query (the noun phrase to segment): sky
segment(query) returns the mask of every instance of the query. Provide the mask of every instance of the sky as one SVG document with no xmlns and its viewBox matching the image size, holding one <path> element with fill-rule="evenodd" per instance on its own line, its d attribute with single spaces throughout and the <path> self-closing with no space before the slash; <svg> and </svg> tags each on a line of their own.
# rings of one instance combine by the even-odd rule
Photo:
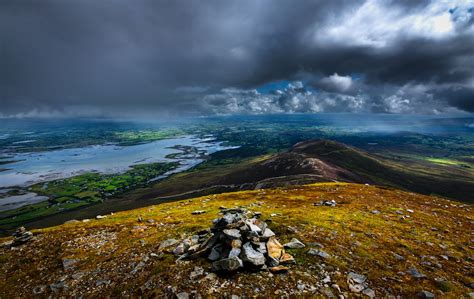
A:
<svg viewBox="0 0 474 299">
<path fill-rule="evenodd" d="M 2 0 L 0 4 L 0 117 L 100 117 L 254 114 L 343 112 L 421 114 L 474 113 L 474 0 L 419 1 L 413 0 L 382 1 L 372 0 L 327 1 L 247 0 L 133 0 Z"/>
</svg>

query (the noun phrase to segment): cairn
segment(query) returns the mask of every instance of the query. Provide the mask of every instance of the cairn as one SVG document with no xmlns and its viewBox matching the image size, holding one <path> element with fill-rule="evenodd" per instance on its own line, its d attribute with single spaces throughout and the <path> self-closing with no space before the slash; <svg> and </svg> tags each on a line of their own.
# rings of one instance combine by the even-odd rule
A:
<svg viewBox="0 0 474 299">
<path fill-rule="evenodd" d="M 159 246 L 163 250 L 168 247 L 178 244 L 172 251 L 178 258 L 178 260 L 205 257 L 212 262 L 212 267 L 213 271 L 231 272 L 241 269 L 255 270 L 268 268 L 271 272 L 283 272 L 289 269 L 284 264 L 295 263 L 295 259 L 289 254 L 285 252 L 284 247 L 277 239 L 274 232 L 267 225 L 267 223 L 259 219 L 260 213 L 253 213 L 252 218 L 248 218 L 246 214 L 252 214 L 241 208 L 222 209 L 223 217 L 213 220 L 213 226 L 209 229 L 199 231 L 197 234 L 178 242 L 172 239 L 164 241 Z"/>
<path fill-rule="evenodd" d="M 33 233 L 29 231 L 27 231 L 25 227 L 21 226 L 23 227 L 19 227 L 12 235 L 14 238 L 12 243 L 11 246 L 15 247 L 26 243 L 30 241 L 33 237 Z"/>
</svg>

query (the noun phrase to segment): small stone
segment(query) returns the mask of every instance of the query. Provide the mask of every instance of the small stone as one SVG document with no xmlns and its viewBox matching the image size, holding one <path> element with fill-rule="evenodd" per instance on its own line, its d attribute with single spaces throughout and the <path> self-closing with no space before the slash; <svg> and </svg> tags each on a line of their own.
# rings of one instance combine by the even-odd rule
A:
<svg viewBox="0 0 474 299">
<path fill-rule="evenodd" d="M 104 215 L 103 215 L 98 215 L 97 214 L 96 219 L 103 219 L 108 217 Z"/>
<path fill-rule="evenodd" d="M 307 253 L 314 256 L 318 256 L 324 259 L 329 258 L 330 256 L 329 254 L 324 251 L 312 248 L 310 249 L 309 249 Z"/>
<path fill-rule="evenodd" d="M 374 290 L 370 289 L 371 288 L 366 288 L 366 289 L 362 291 L 362 295 L 363 294 L 369 297 L 370 298 L 375 298 L 375 294 Z"/>
<path fill-rule="evenodd" d="M 371 213 L 373 214 L 377 214 L 375 215 L 382 213 L 378 210 L 372 210 Z"/>
<path fill-rule="evenodd" d="M 243 267 L 243 262 L 237 257 L 232 257 L 230 258 L 222 259 L 218 261 L 213 262 L 212 267 L 214 271 L 226 271 L 231 272 Z"/>
<path fill-rule="evenodd" d="M 246 262 L 251 264 L 255 266 L 263 266 L 265 263 L 265 259 L 264 255 L 260 252 L 253 249 L 252 245 L 248 242 L 243 245 L 242 249 L 241 258 L 243 262 Z"/>
<path fill-rule="evenodd" d="M 190 279 L 193 280 L 194 280 L 200 276 L 202 276 L 204 273 L 204 269 L 201 267 L 196 266 L 195 268 L 194 266 L 194 272 L 193 270 L 190 274 Z"/>
<path fill-rule="evenodd" d="M 189 298 L 189 294 L 186 292 L 181 292 L 177 294 L 176 295 L 177 299 L 187 299 Z"/>
<path fill-rule="evenodd" d="M 430 299 L 434 299 L 435 297 L 433 293 L 423 290 L 416 294 L 417 298 Z"/>
<path fill-rule="evenodd" d="M 302 242 L 295 238 L 292 238 L 290 242 L 285 244 L 284 245 L 285 248 L 296 249 L 304 248 L 305 246 Z"/>
<path fill-rule="evenodd" d="M 80 261 L 77 259 L 63 258 L 62 261 L 63 269 L 66 271 L 74 269 L 75 265 Z"/>
<path fill-rule="evenodd" d="M 197 211 L 194 211 L 190 214 L 196 215 L 203 214 L 207 211 L 201 210 L 195 210 Z"/>
<path fill-rule="evenodd" d="M 392 253 L 396 260 L 401 261 L 405 260 L 406 259 L 402 256 L 396 253 Z"/>
<path fill-rule="evenodd" d="M 408 273 L 413 277 L 418 279 L 425 278 L 426 278 L 426 275 L 425 275 L 421 273 L 415 268 L 411 268 L 406 272 Z"/>
<path fill-rule="evenodd" d="M 266 240 L 270 238 L 271 237 L 275 236 L 275 234 L 271 229 L 267 228 L 266 227 L 261 237 L 262 239 Z"/>
<path fill-rule="evenodd" d="M 179 243 L 179 241 L 175 239 L 170 239 L 166 240 L 160 243 L 158 250 L 162 250 L 170 247 L 175 245 Z"/>
<path fill-rule="evenodd" d="M 288 267 L 281 265 L 277 265 L 279 266 L 269 267 L 269 271 L 273 273 L 283 273 L 288 271 L 289 269 Z"/>
<path fill-rule="evenodd" d="M 295 261 L 294 257 L 287 253 L 283 251 L 283 252 L 280 258 L 279 262 L 282 264 L 295 263 Z"/>
</svg>

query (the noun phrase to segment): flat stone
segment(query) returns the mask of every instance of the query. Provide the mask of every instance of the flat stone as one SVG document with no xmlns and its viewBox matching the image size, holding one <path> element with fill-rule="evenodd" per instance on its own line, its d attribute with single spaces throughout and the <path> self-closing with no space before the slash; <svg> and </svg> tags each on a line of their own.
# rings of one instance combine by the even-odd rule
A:
<svg viewBox="0 0 474 299">
<path fill-rule="evenodd" d="M 279 241 L 274 237 L 271 237 L 267 242 L 266 247 L 267 245 L 267 251 L 269 256 L 277 260 L 279 260 L 281 256 L 283 251 L 283 247 Z"/>
<path fill-rule="evenodd" d="M 304 248 L 305 246 L 302 242 L 295 238 L 292 238 L 291 241 L 285 244 L 284 245 L 285 248 L 296 249 Z"/>
<path fill-rule="evenodd" d="M 238 257 L 241 253 L 241 249 L 239 248 L 232 248 L 230 252 L 229 253 L 229 257 L 228 255 L 229 259 L 231 257 Z"/>
<path fill-rule="evenodd" d="M 325 251 L 312 248 L 310 249 L 309 249 L 307 253 L 314 256 L 318 256 L 325 259 L 330 257 L 331 256 L 327 253 Z"/>
<path fill-rule="evenodd" d="M 224 229 L 223 232 L 225 236 L 231 239 L 240 239 L 241 237 L 240 231 L 237 229 Z"/>
<path fill-rule="evenodd" d="M 369 297 L 370 298 L 375 298 L 375 291 L 369 288 L 367 288 L 363 290 L 362 293 L 363 294 Z"/>
<path fill-rule="evenodd" d="M 222 252 L 222 246 L 223 245 L 219 244 L 215 246 L 211 249 L 210 255 L 209 253 L 208 259 L 212 261 L 215 261 L 221 258 Z"/>
<path fill-rule="evenodd" d="M 353 283 L 358 283 L 360 284 L 365 282 L 366 281 L 366 277 L 364 275 L 353 272 L 349 272 L 347 276 L 348 281 L 355 282 Z"/>
<path fill-rule="evenodd" d="M 423 290 L 423 291 L 418 292 L 417 294 L 417 298 L 430 299 L 434 299 L 435 297 L 433 293 Z"/>
<path fill-rule="evenodd" d="M 264 229 L 266 230 L 264 230 L 262 235 L 261 238 L 265 240 L 270 238 L 271 237 L 275 236 L 275 234 L 271 229 L 267 228 Z"/>
<path fill-rule="evenodd" d="M 283 251 L 283 252 L 279 260 L 280 264 L 284 264 L 295 263 L 295 260 L 293 256 Z"/>
<path fill-rule="evenodd" d="M 406 272 L 408 273 L 413 277 L 418 279 L 425 278 L 426 278 L 426 275 L 425 275 L 421 273 L 415 268 L 411 268 Z"/>
<path fill-rule="evenodd" d="M 175 239 L 167 239 L 169 240 L 162 241 L 160 244 L 158 249 L 161 250 L 162 250 L 169 247 L 173 246 L 179 243 L 179 241 Z"/>
<path fill-rule="evenodd" d="M 223 259 L 213 262 L 212 267 L 214 271 L 224 271 L 231 272 L 243 267 L 243 262 L 237 257 L 232 257 L 224 259 Z"/>
<path fill-rule="evenodd" d="M 288 271 L 289 269 L 288 267 L 281 265 L 277 265 L 279 266 L 269 267 L 269 271 L 273 273 L 283 273 Z"/>
<path fill-rule="evenodd" d="M 203 214 L 207 211 L 201 210 L 195 210 L 197 211 L 194 211 L 190 214 L 196 215 Z"/>
<path fill-rule="evenodd" d="M 252 247 L 251 243 L 248 242 L 243 245 L 241 254 L 240 256 L 243 262 L 246 262 L 251 264 L 255 266 L 263 266 L 265 263 L 265 256 L 260 252 L 256 250 Z"/>
</svg>

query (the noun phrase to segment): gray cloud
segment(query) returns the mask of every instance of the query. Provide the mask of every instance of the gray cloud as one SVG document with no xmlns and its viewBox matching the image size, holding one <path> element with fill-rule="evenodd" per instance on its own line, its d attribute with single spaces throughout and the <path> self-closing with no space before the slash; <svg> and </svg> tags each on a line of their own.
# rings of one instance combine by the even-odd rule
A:
<svg viewBox="0 0 474 299">
<path fill-rule="evenodd" d="M 285 112 L 362 111 L 400 113 L 437 113 L 459 111 L 473 112 L 474 58 L 474 4 L 467 1 L 295 1 L 147 1 L 117 1 L 7 0 L 0 3 L 0 115 L 39 116 L 127 115 L 134 114 L 276 113 Z M 254 91 L 260 86 L 276 80 L 301 81 L 305 86 L 266 94 Z"/>
</svg>

